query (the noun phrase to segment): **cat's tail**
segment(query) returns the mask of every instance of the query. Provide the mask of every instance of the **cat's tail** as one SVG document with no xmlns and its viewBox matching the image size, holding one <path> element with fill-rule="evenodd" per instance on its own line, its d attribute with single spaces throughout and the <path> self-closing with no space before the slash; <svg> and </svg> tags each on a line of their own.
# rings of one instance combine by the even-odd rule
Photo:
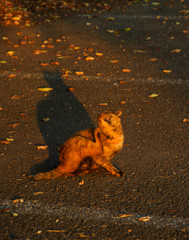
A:
<svg viewBox="0 0 189 240">
<path fill-rule="evenodd" d="M 59 167 L 56 168 L 48 172 L 44 172 L 38 173 L 37 174 L 33 176 L 33 180 L 38 181 L 38 180 L 51 179 L 57 178 L 63 175 L 63 173 Z"/>
</svg>

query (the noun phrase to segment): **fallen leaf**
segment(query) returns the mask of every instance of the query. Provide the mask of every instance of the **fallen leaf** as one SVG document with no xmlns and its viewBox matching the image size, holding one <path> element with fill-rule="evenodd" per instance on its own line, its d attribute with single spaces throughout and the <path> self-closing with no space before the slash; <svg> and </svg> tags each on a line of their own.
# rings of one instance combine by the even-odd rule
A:
<svg viewBox="0 0 189 240">
<path fill-rule="evenodd" d="M 119 81 L 120 84 L 126 84 L 126 81 L 121 81 L 123 80 Z"/>
<path fill-rule="evenodd" d="M 69 89 L 68 87 L 68 91 L 72 92 L 73 90 L 74 92 L 74 88 L 70 87 Z"/>
<path fill-rule="evenodd" d="M 34 234 L 41 234 L 42 232 L 43 231 L 39 230 Z"/>
<path fill-rule="evenodd" d="M 107 106 L 109 104 L 105 103 L 99 103 L 100 106 Z"/>
<path fill-rule="evenodd" d="M 53 62 L 52 60 L 51 65 L 59 65 L 61 63 L 54 61 Z"/>
<path fill-rule="evenodd" d="M 50 64 L 46 63 L 42 63 L 39 65 L 44 66 L 48 66 Z"/>
<path fill-rule="evenodd" d="M 112 60 L 109 62 L 114 63 L 118 63 L 120 61 L 116 60 Z"/>
<path fill-rule="evenodd" d="M 157 61 L 159 59 L 155 58 L 151 58 L 150 61 Z"/>
<path fill-rule="evenodd" d="M 152 94 L 151 94 L 147 97 L 154 98 L 159 96 L 159 94 L 154 93 Z"/>
<path fill-rule="evenodd" d="M 139 218 L 139 221 L 145 222 L 150 220 L 152 217 L 147 216 Z"/>
<path fill-rule="evenodd" d="M 109 33 L 114 33 L 116 31 L 114 30 L 105 30 Z"/>
<path fill-rule="evenodd" d="M 89 57 L 91 56 L 85 58 L 86 61 L 90 61 L 94 60 L 94 57 Z"/>
<path fill-rule="evenodd" d="M 127 32 L 131 30 L 131 27 L 128 27 L 123 29 L 125 30 L 123 31 Z"/>
<path fill-rule="evenodd" d="M 0 144 L 9 144 L 11 142 L 4 140 L 0 140 Z"/>
<path fill-rule="evenodd" d="M 14 139 L 10 137 L 6 137 L 6 141 L 10 142 L 14 141 Z"/>
<path fill-rule="evenodd" d="M 42 119 L 44 123 L 45 122 L 46 122 L 50 120 L 50 118 L 46 117 L 48 118 L 44 118 Z"/>
<path fill-rule="evenodd" d="M 114 21 L 116 19 L 113 17 L 109 17 L 104 20 L 106 21 Z"/>
<path fill-rule="evenodd" d="M 45 192 L 36 192 L 34 193 L 35 197 L 36 195 L 40 195 L 44 193 Z"/>
<path fill-rule="evenodd" d="M 8 62 L 7 61 L 1 60 L 0 59 L 0 63 L 4 64 Z"/>
<path fill-rule="evenodd" d="M 75 71 L 75 74 L 78 75 L 83 75 L 85 73 L 81 71 Z"/>
<path fill-rule="evenodd" d="M 135 54 L 136 53 L 138 52 L 139 53 L 146 53 L 146 51 L 140 50 L 133 50 Z"/>
<path fill-rule="evenodd" d="M 122 101 L 119 103 L 124 104 L 126 103 L 126 101 Z"/>
<path fill-rule="evenodd" d="M 174 49 L 170 51 L 173 53 L 177 53 L 181 52 L 181 49 Z"/>
<path fill-rule="evenodd" d="M 11 99 L 17 100 L 22 98 L 24 95 L 23 94 L 19 94 L 17 95 L 12 95 Z"/>
<path fill-rule="evenodd" d="M 122 218 L 134 216 L 131 214 L 119 214 L 119 216 L 117 217 L 114 218 Z"/>
<path fill-rule="evenodd" d="M 12 215 L 15 217 L 19 216 L 18 215 L 17 213 L 13 212 L 12 211 Z"/>
<path fill-rule="evenodd" d="M 183 119 L 183 122 L 189 122 L 189 119 L 185 119 L 187 118 Z"/>
<path fill-rule="evenodd" d="M 151 4 L 155 6 L 157 6 L 161 3 L 157 2 L 152 2 Z"/>
<path fill-rule="evenodd" d="M 46 87 L 39 87 L 38 90 L 41 91 L 46 92 L 54 90 L 52 89 L 54 88 Z"/>
<path fill-rule="evenodd" d="M 103 56 L 103 53 L 94 53 L 98 56 Z"/>
<path fill-rule="evenodd" d="M 15 54 L 15 51 L 7 51 L 7 55 L 12 56 Z"/>
<path fill-rule="evenodd" d="M 84 180 L 82 180 L 82 181 L 77 184 L 79 185 L 83 185 L 84 184 Z"/>
<path fill-rule="evenodd" d="M 15 74 L 9 74 L 8 77 L 11 78 L 15 77 L 17 75 Z"/>
<path fill-rule="evenodd" d="M 48 146 L 46 145 L 38 145 L 40 146 L 36 146 L 38 150 L 44 150 L 48 148 Z"/>
<path fill-rule="evenodd" d="M 49 229 L 51 230 L 45 230 L 48 232 L 56 233 L 61 232 L 65 232 L 65 230 L 53 230 Z"/>
<path fill-rule="evenodd" d="M 163 70 L 164 73 L 171 73 L 172 70 Z"/>
<path fill-rule="evenodd" d="M 121 72 L 131 72 L 131 70 L 126 68 L 121 70 L 123 71 Z"/>
</svg>

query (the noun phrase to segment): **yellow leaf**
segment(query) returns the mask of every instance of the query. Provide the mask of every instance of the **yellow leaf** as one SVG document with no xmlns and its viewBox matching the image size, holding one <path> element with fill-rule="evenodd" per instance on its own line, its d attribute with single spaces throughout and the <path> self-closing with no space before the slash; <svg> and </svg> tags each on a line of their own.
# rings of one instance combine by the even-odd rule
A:
<svg viewBox="0 0 189 240">
<path fill-rule="evenodd" d="M 115 30 L 105 30 L 109 33 L 114 33 Z"/>
<path fill-rule="evenodd" d="M 14 139 L 10 137 L 6 137 L 6 141 L 10 142 L 14 141 Z"/>
<path fill-rule="evenodd" d="M 120 61 L 116 60 L 112 60 L 109 62 L 114 63 L 118 63 Z"/>
<path fill-rule="evenodd" d="M 164 73 L 171 73 L 171 70 L 163 70 Z"/>
<path fill-rule="evenodd" d="M 153 93 L 154 94 L 150 94 L 149 97 L 151 98 L 158 97 L 159 94 Z"/>
<path fill-rule="evenodd" d="M 103 53 L 94 53 L 98 56 L 103 56 Z"/>
<path fill-rule="evenodd" d="M 91 61 L 95 59 L 92 57 L 86 57 L 85 60 L 87 61 Z"/>
<path fill-rule="evenodd" d="M 128 27 L 123 30 L 126 32 L 127 32 L 131 30 L 131 27 Z"/>
<path fill-rule="evenodd" d="M 39 87 L 38 90 L 41 91 L 46 92 L 54 90 L 52 89 L 54 88 L 46 87 Z"/>
<path fill-rule="evenodd" d="M 12 56 L 15 54 L 15 51 L 9 51 L 8 50 L 7 55 Z"/>
</svg>

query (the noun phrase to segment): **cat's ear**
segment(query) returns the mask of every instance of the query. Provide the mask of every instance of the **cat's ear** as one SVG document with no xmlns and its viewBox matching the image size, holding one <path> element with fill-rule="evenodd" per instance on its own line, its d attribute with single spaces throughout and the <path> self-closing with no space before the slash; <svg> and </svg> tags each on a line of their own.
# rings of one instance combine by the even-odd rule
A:
<svg viewBox="0 0 189 240">
<path fill-rule="evenodd" d="M 116 114 L 119 118 L 122 114 L 122 110 L 120 110 L 116 112 Z"/>
</svg>

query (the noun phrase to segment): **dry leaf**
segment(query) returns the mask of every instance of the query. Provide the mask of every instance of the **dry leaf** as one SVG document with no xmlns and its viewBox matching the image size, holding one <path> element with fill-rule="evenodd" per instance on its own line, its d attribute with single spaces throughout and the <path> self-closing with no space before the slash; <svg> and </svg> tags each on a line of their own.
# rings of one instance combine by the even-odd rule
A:
<svg viewBox="0 0 189 240">
<path fill-rule="evenodd" d="M 103 53 L 94 53 L 98 56 L 103 56 Z"/>
<path fill-rule="evenodd" d="M 8 50 L 7 55 L 12 56 L 15 54 L 15 51 L 9 51 Z"/>
<path fill-rule="evenodd" d="M 91 61 L 95 59 L 92 57 L 86 57 L 85 60 L 87 61 Z"/>
<path fill-rule="evenodd" d="M 109 33 L 114 33 L 115 30 L 105 30 Z"/>
<path fill-rule="evenodd" d="M 189 119 L 185 119 L 187 118 L 183 119 L 183 122 L 189 122 Z"/>
<path fill-rule="evenodd" d="M 0 140 L 0 144 L 9 144 L 11 142 L 4 140 Z"/>
<path fill-rule="evenodd" d="M 131 70 L 126 68 L 121 70 L 123 71 L 121 72 L 131 72 Z"/>
<path fill-rule="evenodd" d="M 83 75 L 85 73 L 81 71 L 76 71 L 75 74 L 78 75 Z"/>
<path fill-rule="evenodd" d="M 117 217 L 114 218 L 122 218 L 134 216 L 131 214 L 119 214 L 119 216 Z"/>
<path fill-rule="evenodd" d="M 181 49 L 174 49 L 170 51 L 173 53 L 177 53 L 181 52 Z"/>
<path fill-rule="evenodd" d="M 122 84 L 126 84 L 126 81 L 122 81 L 122 80 L 118 83 Z"/>
<path fill-rule="evenodd" d="M 39 65 L 44 66 L 48 66 L 50 64 L 46 63 L 42 63 Z"/>
<path fill-rule="evenodd" d="M 139 218 L 139 221 L 145 222 L 150 220 L 151 218 L 152 217 L 146 216 L 144 217 Z"/>
<path fill-rule="evenodd" d="M 36 192 L 34 193 L 35 197 L 36 195 L 40 195 L 44 193 L 45 192 Z"/>
<path fill-rule="evenodd" d="M 83 185 L 84 184 L 84 180 L 83 180 L 79 183 L 77 184 L 79 185 Z"/>
<path fill-rule="evenodd" d="M 41 150 L 42 149 L 43 150 L 48 148 L 48 146 L 46 145 L 40 145 L 36 147 L 38 148 L 36 149 Z"/>
<path fill-rule="evenodd" d="M 45 230 L 48 232 L 56 233 L 61 232 L 65 232 L 65 230 L 53 230 L 49 229 L 51 230 Z"/>
<path fill-rule="evenodd" d="M 20 95 L 12 95 L 11 99 L 17 100 L 22 98 L 23 96 L 23 94 L 18 94 Z"/>
<path fill-rule="evenodd" d="M 131 27 L 128 27 L 123 29 L 125 30 L 123 31 L 127 32 L 131 30 Z"/>
<path fill-rule="evenodd" d="M 14 141 L 14 139 L 10 137 L 6 137 L 6 141 L 10 142 Z"/>
<path fill-rule="evenodd" d="M 118 63 L 120 61 L 116 60 L 112 60 L 109 62 L 114 63 Z"/>
<path fill-rule="evenodd" d="M 59 63 L 55 61 L 56 62 L 52 61 L 51 64 L 52 65 L 59 65 Z"/>
<path fill-rule="evenodd" d="M 67 88 L 69 89 L 67 90 L 71 92 L 75 90 L 74 89 L 73 87 L 69 87 L 71 88 Z"/>
<path fill-rule="evenodd" d="M 52 89 L 54 88 L 46 87 L 39 87 L 38 90 L 41 91 L 46 92 L 54 90 Z"/>
<path fill-rule="evenodd" d="M 16 76 L 16 74 L 9 74 L 8 77 L 11 78 Z"/>
<path fill-rule="evenodd" d="M 154 93 L 152 94 L 151 94 L 147 97 L 153 98 L 158 97 L 159 94 Z"/>
<path fill-rule="evenodd" d="M 17 213 L 13 212 L 12 211 L 12 215 L 15 217 L 19 216 L 18 215 Z"/>
<path fill-rule="evenodd" d="M 9 126 L 13 128 L 14 128 L 20 124 L 21 123 L 14 123 L 6 125 Z"/>
<path fill-rule="evenodd" d="M 119 103 L 124 104 L 126 103 L 126 101 L 122 101 Z"/>
<path fill-rule="evenodd" d="M 171 70 L 163 70 L 164 73 L 171 73 Z"/>
<path fill-rule="evenodd" d="M 107 106 L 109 104 L 105 103 L 99 103 L 100 106 Z"/>
<path fill-rule="evenodd" d="M 157 61 L 159 59 L 155 58 L 151 58 L 150 61 Z"/>
<path fill-rule="evenodd" d="M 134 50 L 134 53 L 138 52 L 139 53 L 146 53 L 146 51 L 140 50 Z"/>
</svg>

